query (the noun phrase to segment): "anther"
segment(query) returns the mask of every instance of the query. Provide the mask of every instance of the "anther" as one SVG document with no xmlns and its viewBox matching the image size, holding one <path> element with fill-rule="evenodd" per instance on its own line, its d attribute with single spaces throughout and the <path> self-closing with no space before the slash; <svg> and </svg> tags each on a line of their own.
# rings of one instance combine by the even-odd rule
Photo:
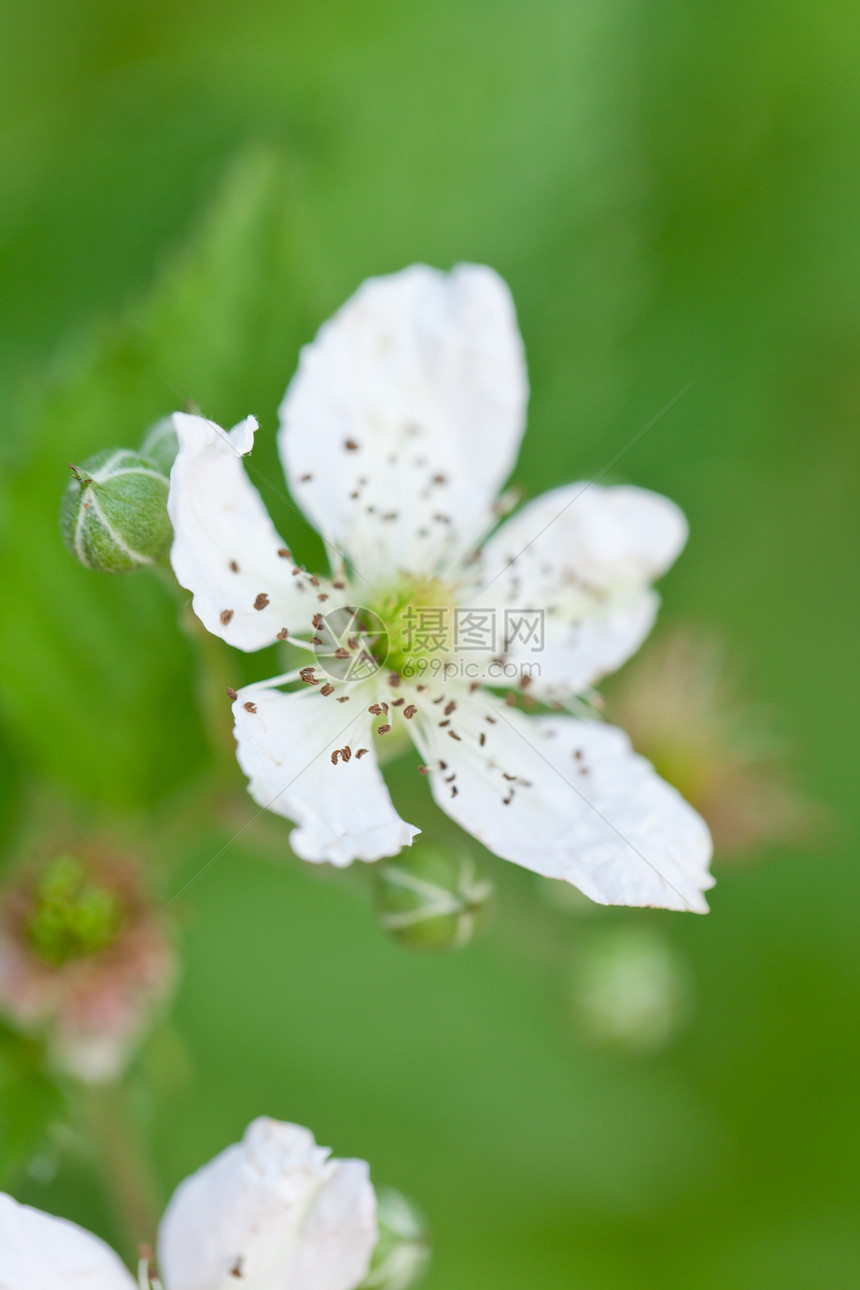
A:
<svg viewBox="0 0 860 1290">
<path fill-rule="evenodd" d="M 324 696 L 328 696 L 334 692 L 334 687 L 331 683 L 327 682 L 322 686 L 320 690 L 320 694 Z"/>
<path fill-rule="evenodd" d="M 380 736 L 390 732 L 391 728 L 390 724 L 384 724 L 377 728 L 377 732 Z"/>
<path fill-rule="evenodd" d="M 249 701 L 244 703 L 244 708 L 247 712 L 252 713 L 256 713 L 257 709 L 255 704 Z"/>
<path fill-rule="evenodd" d="M 356 758 L 359 759 L 369 751 L 365 748 L 362 748 L 356 751 Z"/>
<path fill-rule="evenodd" d="M 289 634 L 288 629 L 284 627 L 277 634 L 277 639 L 283 641 L 287 639 Z"/>
<path fill-rule="evenodd" d="M 234 616 L 234 611 L 231 609 L 226 609 L 220 613 L 220 620 L 223 625 L 228 625 Z"/>
<path fill-rule="evenodd" d="M 226 693 L 231 702 L 236 700 L 237 696 L 237 692 L 231 687 L 226 687 Z"/>
<path fill-rule="evenodd" d="M 404 708 L 403 715 L 406 719 L 410 719 L 416 714 L 417 708 L 411 704 Z"/>
</svg>

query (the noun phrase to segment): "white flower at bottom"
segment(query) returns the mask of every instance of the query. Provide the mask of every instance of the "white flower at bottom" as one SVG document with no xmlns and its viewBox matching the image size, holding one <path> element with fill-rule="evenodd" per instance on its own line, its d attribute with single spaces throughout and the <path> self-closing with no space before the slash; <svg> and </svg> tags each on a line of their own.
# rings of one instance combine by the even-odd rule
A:
<svg viewBox="0 0 860 1290">
<path fill-rule="evenodd" d="M 333 574 L 317 578 L 298 565 L 274 528 L 240 461 L 251 450 L 256 423 L 251 417 L 228 433 L 200 417 L 174 414 L 179 450 L 172 472 L 168 507 L 174 528 L 172 566 L 206 628 L 246 652 L 283 640 L 315 650 L 304 669 L 241 690 L 232 702 L 239 759 L 255 802 L 294 821 L 292 849 L 305 860 L 343 865 L 395 855 L 419 831 L 398 816 L 382 777 L 375 749 L 407 733 L 419 749 L 433 795 L 441 808 L 495 853 L 537 872 L 572 882 L 597 902 L 706 910 L 711 842 L 704 821 L 632 749 L 621 731 L 570 715 L 528 717 L 501 701 L 496 690 L 515 687 L 544 706 L 577 710 L 577 699 L 634 653 L 654 622 L 658 599 L 650 584 L 669 568 L 686 540 L 685 518 L 672 502 L 639 488 L 575 484 L 544 494 L 498 527 L 496 496 L 517 458 L 528 391 L 524 356 L 510 293 L 488 267 L 461 265 L 448 275 L 420 265 L 365 283 L 307 347 L 281 407 L 280 453 L 292 494 L 329 546 Z M 541 622 L 540 650 L 526 627 L 529 614 Z"/>
<path fill-rule="evenodd" d="M 364 1161 L 331 1159 L 327 1149 L 318 1147 L 307 1129 L 261 1117 L 250 1125 L 241 1143 L 231 1146 L 180 1185 L 168 1205 L 159 1231 L 158 1254 L 163 1290 L 356 1290 L 366 1274 L 378 1236 L 375 1196 Z M 135 1282 L 117 1257 L 99 1238 L 74 1225 L 0 1195 L 0 1290 L 134 1290 Z"/>
</svg>

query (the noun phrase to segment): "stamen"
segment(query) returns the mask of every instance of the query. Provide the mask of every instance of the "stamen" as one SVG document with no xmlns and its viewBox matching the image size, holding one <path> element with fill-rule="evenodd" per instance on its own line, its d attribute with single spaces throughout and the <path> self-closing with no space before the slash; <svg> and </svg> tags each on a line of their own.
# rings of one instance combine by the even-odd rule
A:
<svg viewBox="0 0 860 1290">
<path fill-rule="evenodd" d="M 221 611 L 220 618 L 221 623 L 225 626 L 230 623 L 234 615 L 234 611 L 231 608 Z"/>
<path fill-rule="evenodd" d="M 266 608 L 269 603 L 269 596 L 265 593 L 259 593 L 256 598 L 253 605 L 254 609 L 260 611 Z"/>
<path fill-rule="evenodd" d="M 277 634 L 277 639 L 283 641 L 287 639 L 289 634 L 288 629 L 284 626 Z"/>
<path fill-rule="evenodd" d="M 368 752 L 368 749 L 362 748 L 356 751 L 356 758 L 359 759 Z"/>
<path fill-rule="evenodd" d="M 331 683 L 327 682 L 322 686 L 320 690 L 320 694 L 324 696 L 328 696 L 334 692 L 334 687 Z"/>
<path fill-rule="evenodd" d="M 377 732 L 380 736 L 386 734 L 390 732 L 391 728 L 390 724 L 385 724 L 378 727 Z"/>
<path fill-rule="evenodd" d="M 226 693 L 231 702 L 236 700 L 237 696 L 237 692 L 231 687 L 226 687 Z"/>
<path fill-rule="evenodd" d="M 277 554 L 280 558 L 285 559 L 291 559 L 291 553 L 289 549 L 285 547 L 278 548 Z"/>
<path fill-rule="evenodd" d="M 415 714 L 417 710 L 416 705 L 411 704 L 404 708 L 403 715 L 406 719 L 411 719 Z"/>
<path fill-rule="evenodd" d="M 250 701 L 244 703 L 244 708 L 247 712 L 252 713 L 256 713 L 257 709 L 255 704 Z"/>
</svg>

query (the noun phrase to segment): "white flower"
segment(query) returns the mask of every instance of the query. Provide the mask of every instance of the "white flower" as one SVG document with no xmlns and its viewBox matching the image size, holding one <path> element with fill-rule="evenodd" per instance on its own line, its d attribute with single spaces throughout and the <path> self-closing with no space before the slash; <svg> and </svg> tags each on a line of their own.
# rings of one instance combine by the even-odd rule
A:
<svg viewBox="0 0 860 1290">
<path fill-rule="evenodd" d="M 256 422 L 250 417 L 227 434 L 199 416 L 174 415 L 180 449 L 171 476 L 169 508 L 175 531 L 172 564 L 205 627 L 243 651 L 286 639 L 317 648 L 305 669 L 242 689 L 233 703 L 238 756 L 256 802 L 296 822 L 291 846 L 304 859 L 341 865 L 393 855 L 419 831 L 398 817 L 380 772 L 375 745 L 408 731 L 421 753 L 432 792 L 440 807 L 493 852 L 539 873 L 572 882 L 597 902 L 705 910 L 711 842 L 703 821 L 610 726 L 569 715 L 527 716 L 493 692 L 516 683 L 544 705 L 579 708 L 575 698 L 633 654 L 651 627 L 659 600 L 649 584 L 670 566 L 687 538 L 684 517 L 672 502 L 639 488 L 575 484 L 553 490 L 523 508 L 480 545 L 500 518 L 497 496 L 517 457 L 528 399 L 525 360 L 509 290 L 492 269 L 466 265 L 447 275 L 421 265 L 365 283 L 307 347 L 281 407 L 280 452 L 291 491 L 328 546 L 332 576 L 316 578 L 292 562 L 241 462 L 252 447 Z M 379 616 L 389 632 L 386 666 L 370 613 L 351 618 L 355 607 Z M 415 630 L 436 626 L 435 638 L 416 645 Z M 321 658 L 333 636 L 341 656 Z M 534 648 L 542 615 L 542 649 Z"/>
<path fill-rule="evenodd" d="M 376 1200 L 364 1161 L 331 1159 L 305 1128 L 262 1118 L 249 1125 L 242 1142 L 228 1148 L 178 1187 L 167 1207 L 159 1232 L 158 1259 L 163 1290 L 355 1290 L 366 1275 L 377 1239 Z M 135 1290 L 136 1282 L 112 1250 L 98 1238 L 70 1222 L 15 1202 L 10 1196 L 0 1195 L 0 1290 Z"/>
</svg>

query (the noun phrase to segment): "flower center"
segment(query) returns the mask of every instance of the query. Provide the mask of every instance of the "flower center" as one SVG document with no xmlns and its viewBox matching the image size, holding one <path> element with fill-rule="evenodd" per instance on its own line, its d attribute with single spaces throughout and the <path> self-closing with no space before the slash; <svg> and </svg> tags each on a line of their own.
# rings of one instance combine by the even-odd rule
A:
<svg viewBox="0 0 860 1290">
<path fill-rule="evenodd" d="M 123 905 L 117 894 L 93 881 L 82 860 L 70 855 L 63 855 L 52 861 L 38 881 L 32 908 L 26 921 L 26 934 L 34 954 L 45 963 L 58 968 L 70 960 L 95 955 L 115 942 L 123 924 Z"/>
<path fill-rule="evenodd" d="M 381 665 L 406 677 L 415 676 L 439 666 L 453 652 L 455 599 L 452 587 L 438 579 L 407 578 L 383 593 L 369 606 L 386 627 L 388 642 L 387 658 L 377 660 Z"/>
</svg>

